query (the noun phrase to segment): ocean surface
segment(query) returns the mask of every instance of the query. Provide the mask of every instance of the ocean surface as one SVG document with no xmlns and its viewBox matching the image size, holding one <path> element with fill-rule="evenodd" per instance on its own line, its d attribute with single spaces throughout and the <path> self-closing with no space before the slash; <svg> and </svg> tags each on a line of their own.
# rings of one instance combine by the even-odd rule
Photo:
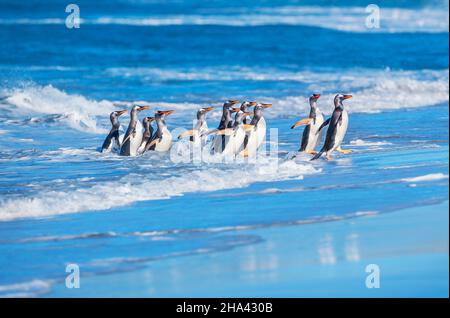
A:
<svg viewBox="0 0 450 318">
<path fill-rule="evenodd" d="M 449 266 L 448 227 L 449 169 L 449 28 L 448 1 L 377 1 L 380 10 L 380 28 L 369 28 L 366 24 L 368 1 L 259 1 L 119 0 L 97 1 L 77 0 L 81 18 L 80 28 L 66 28 L 65 1 L 0 1 L 0 297 L 197 296 L 448 297 Z M 133 159 L 98 151 L 110 127 L 109 115 L 112 111 L 130 107 L 135 103 L 152 106 L 139 117 L 150 116 L 157 110 L 176 110 L 167 120 L 170 130 L 190 129 L 197 109 L 208 105 L 219 108 L 207 115 L 210 128 L 219 124 L 221 104 L 228 99 L 249 100 L 274 104 L 263 113 L 276 138 L 266 144 L 272 154 L 250 163 L 174 162 L 168 154 L 147 153 Z M 313 92 L 322 94 L 317 105 L 328 117 L 335 93 L 353 94 L 353 99 L 344 102 L 351 121 L 342 147 L 355 151 L 347 155 L 335 154 L 333 160 L 310 161 L 308 156 L 293 157 L 298 148 L 303 128 L 291 130 L 289 126 L 309 113 L 308 98 Z M 377 264 L 381 273 L 381 288 L 366 288 L 366 265 Z M 80 289 L 69 289 L 65 283 L 67 264 L 80 266 Z M 187 142 L 174 140 L 173 148 L 183 150 Z M 125 130 L 129 115 L 120 118 Z"/>
</svg>

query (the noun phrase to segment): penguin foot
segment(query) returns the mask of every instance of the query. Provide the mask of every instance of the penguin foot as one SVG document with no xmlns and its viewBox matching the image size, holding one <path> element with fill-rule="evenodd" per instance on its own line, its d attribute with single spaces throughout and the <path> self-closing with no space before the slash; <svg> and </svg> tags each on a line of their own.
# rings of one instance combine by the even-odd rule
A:
<svg viewBox="0 0 450 318">
<path fill-rule="evenodd" d="M 332 158 L 331 154 L 327 154 L 326 157 L 327 160 L 330 161 L 332 160 Z"/>
<path fill-rule="evenodd" d="M 347 150 L 341 149 L 337 149 L 337 151 L 343 154 L 349 154 L 353 152 L 353 150 Z"/>
<path fill-rule="evenodd" d="M 312 150 L 310 151 L 305 152 L 312 155 L 315 155 L 319 152 Z"/>
</svg>

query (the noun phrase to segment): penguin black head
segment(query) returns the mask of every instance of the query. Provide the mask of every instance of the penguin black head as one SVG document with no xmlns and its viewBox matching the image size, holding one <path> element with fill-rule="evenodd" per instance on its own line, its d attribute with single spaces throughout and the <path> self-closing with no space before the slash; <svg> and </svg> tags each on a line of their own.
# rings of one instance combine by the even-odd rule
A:
<svg viewBox="0 0 450 318">
<path fill-rule="evenodd" d="M 156 120 L 160 119 L 164 119 L 167 116 L 175 112 L 174 110 L 169 110 L 165 111 L 157 111 L 155 114 L 155 118 Z"/>
<path fill-rule="evenodd" d="M 153 117 L 145 117 L 143 120 L 143 126 L 146 126 L 146 124 L 150 124 L 151 122 L 155 120 L 155 118 Z"/>
<path fill-rule="evenodd" d="M 127 112 L 127 110 L 123 110 L 119 111 L 113 111 L 110 115 L 110 120 L 113 126 L 115 125 L 119 125 L 119 121 L 118 120 L 119 117 Z"/>
<path fill-rule="evenodd" d="M 247 112 L 249 107 L 252 107 L 257 105 L 257 103 L 255 102 L 251 102 L 245 101 L 241 104 L 240 108 L 243 112 Z"/>
<path fill-rule="evenodd" d="M 227 100 L 224 104 L 223 106 L 227 108 L 228 108 L 240 102 L 236 100 Z"/>
<path fill-rule="evenodd" d="M 342 106 L 343 106 L 342 103 L 343 100 L 349 99 L 353 97 L 352 95 L 342 94 L 337 94 L 334 99 L 334 103 L 335 107 Z"/>
<path fill-rule="evenodd" d="M 320 94 L 312 94 L 309 99 L 310 105 L 311 106 L 313 107 L 317 101 L 321 96 Z"/>
<path fill-rule="evenodd" d="M 111 121 L 114 117 L 115 119 L 119 117 L 127 112 L 127 110 L 121 110 L 119 111 L 113 111 L 110 115 L 110 116 Z"/>
</svg>

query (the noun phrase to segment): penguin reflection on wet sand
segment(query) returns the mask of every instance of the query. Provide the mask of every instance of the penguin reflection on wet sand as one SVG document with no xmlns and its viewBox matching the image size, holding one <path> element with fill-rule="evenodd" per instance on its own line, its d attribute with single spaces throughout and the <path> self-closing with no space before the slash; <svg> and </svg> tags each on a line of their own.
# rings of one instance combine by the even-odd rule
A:
<svg viewBox="0 0 450 318">
<path fill-rule="evenodd" d="M 347 95 L 337 94 L 334 99 L 334 104 L 335 108 L 331 117 L 324 122 L 319 129 L 320 130 L 327 125 L 329 125 L 326 136 L 325 142 L 320 152 L 315 155 L 311 160 L 315 160 L 321 157 L 321 156 L 325 151 L 327 160 L 331 160 L 331 155 L 333 151 L 337 151 L 344 154 L 347 154 L 353 152 L 350 150 L 345 150 L 341 149 L 341 145 L 346 133 L 348 126 L 348 114 L 343 105 L 343 100 L 352 98 L 352 95 Z"/>
<path fill-rule="evenodd" d="M 142 125 L 138 118 L 138 113 L 144 110 L 149 109 L 149 106 L 139 106 L 135 105 L 130 112 L 130 121 L 121 146 L 120 153 L 121 156 L 136 156 L 138 148 L 141 144 L 143 135 L 142 132 Z"/>
<path fill-rule="evenodd" d="M 317 145 L 320 140 L 322 134 L 319 130 L 324 121 L 324 117 L 323 115 L 317 106 L 317 101 L 321 95 L 319 94 L 314 94 L 309 98 L 310 108 L 309 117 L 296 122 L 295 124 L 291 126 L 291 129 L 302 125 L 306 125 L 302 135 L 301 144 L 299 152 L 304 152 L 310 154 L 317 154 L 317 150 L 316 152 L 315 149 Z"/>
<path fill-rule="evenodd" d="M 118 151 L 119 150 L 121 145 L 120 146 L 119 132 L 120 126 L 119 117 L 127 112 L 127 110 L 122 110 L 120 111 L 115 111 L 110 114 L 110 119 L 112 126 L 112 127 L 109 133 L 103 143 L 101 148 L 101 152 L 106 153 L 108 153 L 114 150 L 114 151 Z"/>
<path fill-rule="evenodd" d="M 157 130 L 150 140 L 147 143 L 145 147 L 144 152 L 151 150 L 159 152 L 164 152 L 169 151 L 172 144 L 172 136 L 170 132 L 167 127 L 167 125 L 165 121 L 166 117 L 175 112 L 174 110 L 169 110 L 167 111 L 157 111 L 155 114 L 155 119 L 157 126 Z"/>
<path fill-rule="evenodd" d="M 206 107 L 204 108 L 200 108 L 197 112 L 197 121 L 193 129 L 191 130 L 186 131 L 182 133 L 178 136 L 178 139 L 181 139 L 183 137 L 190 136 L 190 141 L 192 142 L 196 142 L 200 140 L 205 141 L 207 137 L 206 134 L 208 131 L 208 126 L 206 120 L 206 114 L 211 111 L 215 109 L 214 107 Z"/>
</svg>

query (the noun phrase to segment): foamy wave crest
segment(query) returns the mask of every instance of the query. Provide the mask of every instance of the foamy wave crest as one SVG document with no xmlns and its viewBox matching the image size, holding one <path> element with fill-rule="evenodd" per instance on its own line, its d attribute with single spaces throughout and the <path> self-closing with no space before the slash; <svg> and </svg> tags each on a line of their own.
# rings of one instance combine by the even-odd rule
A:
<svg viewBox="0 0 450 318">
<path fill-rule="evenodd" d="M 14 115 L 18 117 L 7 121 L 12 124 L 29 123 L 39 123 L 43 122 L 48 123 L 62 122 L 70 127 L 85 132 L 103 134 L 109 132 L 109 121 L 108 117 L 111 112 L 124 107 L 129 108 L 134 104 L 154 104 L 144 101 L 114 101 L 104 100 L 96 101 L 77 94 L 69 94 L 50 85 L 45 86 L 29 85 L 25 87 L 5 90 L 1 94 L 2 100 L 0 106 L 2 108 L 15 107 Z M 173 109 L 178 111 L 185 110 L 192 110 L 202 107 L 196 104 L 186 103 L 169 103 L 161 102 L 154 106 L 163 109 Z M 127 123 L 128 119 L 125 114 L 122 121 Z M 26 115 L 26 119 L 22 118 Z"/>
<path fill-rule="evenodd" d="M 0 285 L 0 297 L 5 298 L 25 298 L 36 297 L 43 294 L 48 293 L 51 289 L 51 282 L 49 281 L 40 280 L 36 279 L 28 282 L 12 284 L 8 285 Z"/>
<path fill-rule="evenodd" d="M 340 79 L 333 82 L 327 81 L 309 85 L 310 92 L 323 92 L 322 96 L 318 103 L 321 110 L 327 114 L 331 113 L 333 108 L 333 99 L 336 93 L 345 93 L 354 94 L 353 98 L 345 102 L 348 112 L 375 113 L 387 110 L 431 106 L 449 102 L 449 70 L 435 71 L 430 70 L 416 71 L 375 71 L 361 70 L 360 72 L 354 71 L 339 72 Z M 276 116 L 275 109 L 286 109 L 303 113 L 309 109 L 308 95 L 302 96 L 289 96 L 283 99 L 276 100 L 268 98 L 264 99 L 273 103 L 275 107 L 266 113 L 270 116 Z M 327 76 L 324 72 L 321 76 Z M 323 93 L 325 91 L 333 93 Z"/>
<path fill-rule="evenodd" d="M 188 25 L 213 25 L 239 27 L 246 27 L 270 25 L 293 25 L 317 27 L 348 32 L 385 32 L 389 33 L 410 32 L 448 32 L 449 26 L 449 17 L 446 9 L 430 8 L 415 9 L 393 8 L 380 8 L 381 21 L 380 28 L 370 28 L 366 26 L 366 20 L 370 12 L 366 11 L 366 7 L 334 7 L 312 6 L 283 6 L 281 7 L 253 8 L 222 8 L 220 12 L 216 10 L 200 11 L 192 14 L 178 15 L 134 16 L 129 17 L 113 16 L 96 17 L 80 19 L 81 24 L 110 25 L 153 26 Z M 52 18 L 44 18 L 40 19 L 0 19 L 0 24 L 39 24 L 48 25 L 65 23 L 64 19 Z"/>
<path fill-rule="evenodd" d="M 17 111 L 14 113 L 29 115 L 39 114 L 56 115 L 46 119 L 64 122 L 69 126 L 78 130 L 96 133 L 104 133 L 108 130 L 98 126 L 96 116 L 108 114 L 115 108 L 113 103 L 105 100 L 99 101 L 90 100 L 80 95 L 72 94 L 68 94 L 50 85 L 44 87 L 32 85 L 24 88 L 19 88 L 11 90 L 7 90 L 3 92 L 4 98 L 3 103 L 7 103 L 2 107 L 15 107 Z M 32 116 L 29 120 L 31 122 L 43 120 Z"/>
<path fill-rule="evenodd" d="M 185 173 L 181 176 L 175 176 L 160 180 L 152 180 L 152 176 L 147 174 L 145 176 L 133 174 L 123 177 L 120 181 L 100 183 L 88 188 L 80 188 L 73 191 L 45 191 L 34 197 L 17 199 L 4 200 L 0 201 L 0 221 L 6 221 L 20 218 L 41 217 L 84 211 L 105 210 L 139 201 L 165 199 L 175 196 L 179 196 L 189 192 L 203 192 L 245 187 L 252 183 L 274 181 L 294 178 L 297 179 L 307 175 L 321 172 L 309 164 L 303 164 L 292 161 L 285 161 L 280 163 L 274 158 L 261 158 L 257 166 L 250 165 L 244 169 L 206 168 Z"/>
</svg>

